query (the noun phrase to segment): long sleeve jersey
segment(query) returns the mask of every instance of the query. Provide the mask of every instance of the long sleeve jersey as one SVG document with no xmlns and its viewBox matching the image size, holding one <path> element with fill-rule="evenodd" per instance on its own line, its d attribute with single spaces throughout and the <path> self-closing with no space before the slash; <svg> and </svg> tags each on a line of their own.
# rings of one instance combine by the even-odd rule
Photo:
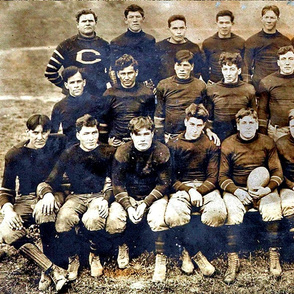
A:
<svg viewBox="0 0 294 294">
<path fill-rule="evenodd" d="M 109 137 L 115 137 L 119 139 L 129 137 L 129 133 L 128 126 L 130 120 L 135 117 L 140 116 L 148 116 L 153 117 L 154 113 L 155 105 L 155 97 L 151 89 L 147 87 L 140 83 L 136 83 L 134 87 L 130 88 L 124 88 L 119 85 L 113 87 L 107 90 L 103 95 L 103 108 L 102 123 L 107 125 L 109 130 Z"/>
<path fill-rule="evenodd" d="M 277 63 L 277 52 L 281 46 L 286 46 L 291 45 L 290 40 L 279 32 L 272 34 L 265 33 L 263 30 L 247 39 L 245 43 L 245 64 L 249 75 L 253 75 L 252 80 L 257 91 L 260 80 L 279 69 Z"/>
<path fill-rule="evenodd" d="M 129 197 L 130 196 L 137 200 L 143 200 L 148 207 L 156 200 L 161 198 L 168 193 L 171 180 L 171 176 L 170 153 L 167 147 L 163 144 L 159 142 L 153 142 L 151 147 L 147 151 L 141 152 L 135 149 L 132 140 L 121 146 L 117 149 L 113 163 L 112 175 L 113 189 L 116 200 L 127 210 L 131 205 Z"/>
<path fill-rule="evenodd" d="M 245 40 L 236 34 L 232 33 L 230 38 L 219 38 L 218 33 L 217 33 L 212 36 L 204 40 L 202 45 L 202 49 L 205 55 L 205 69 L 203 74 L 203 78 L 206 82 L 209 80 L 216 82 L 220 81 L 223 78 L 221 70 L 221 66 L 219 64 L 219 58 L 222 52 L 240 53 L 243 59 L 244 55 L 245 47 Z"/>
<path fill-rule="evenodd" d="M 167 132 L 173 134 L 179 134 L 185 130 L 184 122 L 185 116 L 185 109 L 193 103 L 197 103 L 198 104 L 202 102 L 204 93 L 206 87 L 204 82 L 194 77 L 192 77 L 186 80 L 180 79 L 176 76 L 172 76 L 159 82 L 157 89 L 157 104 L 155 112 L 155 123 L 157 129 L 161 129 L 161 133 Z"/>
<path fill-rule="evenodd" d="M 288 188 L 293 189 L 294 185 L 294 139 L 289 133 L 288 135 L 281 137 L 276 143 L 278 152 L 281 162 L 283 170 L 284 175 L 284 179 L 283 186 Z"/>
<path fill-rule="evenodd" d="M 242 108 L 252 107 L 256 110 L 256 101 L 255 90 L 253 86 L 240 80 L 234 84 L 227 84 L 222 81 L 218 82 L 218 83 L 207 86 L 205 104 L 209 112 L 209 122 L 208 126 L 213 128 L 213 130 L 219 137 L 222 141 L 229 136 L 236 133 L 235 114 Z"/>
<path fill-rule="evenodd" d="M 81 96 L 73 97 L 69 95 L 64 98 L 60 101 L 55 104 L 52 111 L 51 118 L 52 122 L 52 126 L 51 133 L 57 133 L 61 124 L 63 132 L 67 137 L 68 139 L 68 146 L 70 146 L 77 142 L 75 124 L 77 119 L 85 114 L 90 114 L 100 121 L 100 115 L 102 111 L 100 108 L 102 103 L 99 103 L 99 98 L 95 97 L 91 95 L 86 92 L 84 92 Z"/>
<path fill-rule="evenodd" d="M 222 190 L 229 192 L 234 194 L 238 187 L 247 187 L 247 178 L 252 170 L 258 167 L 264 167 L 268 169 L 270 174 L 270 181 L 268 186 L 272 191 L 282 183 L 283 179 L 283 174 L 281 165 L 275 144 L 272 139 L 265 135 L 257 133 L 253 139 L 247 141 L 240 138 L 239 134 L 235 134 L 226 139 L 222 144 L 221 149 L 221 155 L 219 175 L 219 184 Z"/>
<path fill-rule="evenodd" d="M 259 87 L 260 96 L 259 101 L 258 114 L 261 131 L 265 132 L 268 124 L 268 120 L 270 120 L 272 125 L 276 125 L 280 127 L 288 126 L 288 113 L 290 109 L 294 108 L 294 74 L 288 75 L 283 75 L 278 72 L 275 72 L 261 80 Z"/>
<path fill-rule="evenodd" d="M 49 192 L 53 193 L 59 189 L 64 173 L 68 176 L 69 182 L 71 186 L 71 191 L 75 194 L 86 194 L 103 192 L 106 177 L 111 177 L 111 166 L 115 148 L 111 146 L 101 143 L 100 143 L 94 150 L 87 152 L 80 148 L 79 144 L 76 144 L 64 151 L 55 165 L 52 171 L 45 181 L 48 185 L 40 192 L 44 195 Z M 108 200 L 110 194 L 104 197 Z"/>
<path fill-rule="evenodd" d="M 110 43 L 111 53 L 111 64 L 113 68 L 116 60 L 125 54 L 128 54 L 134 57 L 137 61 L 139 65 L 139 71 L 137 79 L 140 82 L 146 81 L 150 79 L 154 80 L 156 76 L 157 67 L 158 63 L 156 59 L 155 48 L 155 39 L 153 36 L 141 31 L 137 33 L 128 30 L 125 33 L 112 40 Z"/>
<path fill-rule="evenodd" d="M 45 75 L 51 83 L 61 88 L 65 85 L 59 72 L 60 68 L 63 67 L 76 66 L 84 69 L 86 77 L 87 83 L 86 87 L 91 94 L 96 95 L 102 94 L 106 89 L 106 83 L 110 80 L 107 73 L 110 66 L 110 50 L 109 43 L 96 35 L 92 38 L 86 38 L 78 34 L 62 42 L 54 51 L 46 68 Z"/>
<path fill-rule="evenodd" d="M 174 67 L 175 62 L 174 58 L 175 58 L 177 52 L 181 50 L 188 50 L 194 54 L 193 63 L 194 61 L 194 68 L 193 72 L 195 77 L 199 77 L 202 71 L 203 65 L 204 67 L 203 60 L 203 55 L 198 45 L 185 38 L 185 42 L 180 44 L 176 44 L 169 42 L 169 38 L 168 38 L 156 43 L 156 49 L 157 59 L 159 62 L 159 67 L 158 72 L 157 81 L 167 78 L 175 74 Z"/>
<path fill-rule="evenodd" d="M 39 149 L 33 149 L 26 147 L 29 141 L 22 142 L 10 149 L 5 156 L 5 162 L 2 186 L 0 189 L 0 208 L 6 203 L 9 202 L 13 204 L 15 199 L 16 194 L 21 195 L 27 195 L 31 193 L 35 193 L 38 185 L 46 179 L 53 168 L 60 155 L 65 148 L 66 142 L 66 137 L 61 134 L 50 134 L 45 146 Z M 18 191 L 16 191 L 16 180 L 18 177 L 19 184 Z"/>
<path fill-rule="evenodd" d="M 186 140 L 183 132 L 176 138 L 168 142 L 168 147 L 170 148 L 172 163 L 173 187 L 175 191 L 183 190 L 188 192 L 192 188 L 182 182 L 197 180 L 203 182 L 201 186 L 196 189 L 203 195 L 203 196 L 216 188 L 218 176 L 219 162 L 219 148 L 215 146 L 215 144 L 209 140 L 205 134 L 201 134 L 200 137 L 194 140 Z"/>
</svg>

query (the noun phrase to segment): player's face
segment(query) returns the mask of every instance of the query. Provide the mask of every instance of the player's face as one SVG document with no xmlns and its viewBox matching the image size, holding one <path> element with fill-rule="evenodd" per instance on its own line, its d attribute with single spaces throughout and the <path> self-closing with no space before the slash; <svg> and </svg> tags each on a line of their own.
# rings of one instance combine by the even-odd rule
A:
<svg viewBox="0 0 294 294">
<path fill-rule="evenodd" d="M 278 60 L 277 63 L 280 68 L 280 73 L 283 75 L 289 75 L 293 73 L 294 71 L 294 54 L 292 51 L 288 51 L 286 54 L 280 55 Z"/>
<path fill-rule="evenodd" d="M 131 133 L 131 137 L 135 148 L 139 151 L 142 152 L 147 150 L 151 147 L 154 134 L 155 133 L 150 130 L 149 130 L 146 128 L 142 128 L 136 133 Z"/>
<path fill-rule="evenodd" d="M 171 22 L 169 29 L 171 36 L 171 42 L 174 43 L 183 43 L 185 40 L 185 36 L 187 28 L 184 21 L 180 20 L 176 20 Z"/>
<path fill-rule="evenodd" d="M 249 115 L 250 116 L 246 116 L 241 119 L 240 120 L 237 124 L 237 129 L 240 133 L 240 137 L 244 140 L 247 140 L 245 141 L 252 139 L 255 135 L 258 129 L 258 122 L 256 119 Z"/>
<path fill-rule="evenodd" d="M 140 13 L 139 11 L 134 12 L 130 11 L 125 19 L 125 23 L 127 24 L 129 30 L 130 30 L 133 32 L 140 32 L 142 28 L 142 23 L 144 22 L 144 18 Z"/>
<path fill-rule="evenodd" d="M 262 16 L 261 21 L 262 21 L 263 29 L 266 33 L 274 33 L 276 30 L 276 26 L 278 21 L 278 17 L 277 16 L 272 10 L 269 10 Z"/>
<path fill-rule="evenodd" d="M 230 64 L 224 64 L 222 67 L 222 72 L 224 79 L 224 83 L 226 84 L 230 84 L 237 83 L 239 75 L 241 74 L 241 69 L 239 68 L 234 64 L 228 65 Z"/>
<path fill-rule="evenodd" d="M 80 142 L 80 148 L 88 152 L 93 150 L 97 147 L 98 143 L 99 133 L 97 127 L 98 126 L 90 127 L 83 126 L 81 130 L 75 134 L 77 138 Z"/>
<path fill-rule="evenodd" d="M 27 145 L 28 148 L 35 149 L 40 149 L 44 147 L 45 146 L 49 136 L 50 130 L 46 131 L 43 131 L 43 129 L 42 125 L 38 125 L 34 130 L 27 130 L 28 135 L 29 139 L 29 143 Z"/>
<path fill-rule="evenodd" d="M 231 29 L 233 24 L 231 20 L 230 16 L 219 16 L 216 25 L 217 23 L 218 30 L 218 34 L 223 38 L 230 37 L 231 35 Z"/>
<path fill-rule="evenodd" d="M 202 119 L 194 118 L 196 117 L 191 117 L 187 120 L 186 118 L 184 122 L 186 127 L 185 138 L 188 140 L 194 140 L 198 138 L 201 134 L 205 126 L 205 124 Z"/>
<path fill-rule="evenodd" d="M 135 70 L 133 66 L 131 65 L 117 72 L 117 75 L 120 80 L 122 87 L 127 88 L 131 88 L 135 85 L 137 74 L 138 76 L 138 70 Z"/>
<path fill-rule="evenodd" d="M 191 75 L 192 70 L 193 72 L 194 65 L 189 63 L 188 61 L 181 61 L 183 62 L 179 63 L 176 62 L 174 67 L 176 74 L 179 79 L 189 79 Z"/>
<path fill-rule="evenodd" d="M 96 24 L 95 19 L 93 14 L 84 14 L 80 16 L 79 21 L 77 24 L 77 26 L 79 33 L 83 36 L 87 37 L 91 37 L 94 35 Z"/>
<path fill-rule="evenodd" d="M 290 133 L 293 138 L 294 138 L 294 119 L 292 119 L 291 121 L 290 119 L 289 125 Z"/>
<path fill-rule="evenodd" d="M 84 88 L 86 84 L 86 80 L 82 78 L 82 76 L 80 72 L 77 72 L 76 74 L 68 78 L 67 82 L 65 82 L 65 87 L 69 90 L 69 94 L 74 97 L 77 97 L 82 95 L 84 91 Z"/>
</svg>

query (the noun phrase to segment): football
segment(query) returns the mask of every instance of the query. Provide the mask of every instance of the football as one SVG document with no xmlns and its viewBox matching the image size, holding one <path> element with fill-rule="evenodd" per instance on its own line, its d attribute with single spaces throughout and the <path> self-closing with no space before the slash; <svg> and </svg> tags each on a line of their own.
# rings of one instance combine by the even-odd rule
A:
<svg viewBox="0 0 294 294">
<path fill-rule="evenodd" d="M 259 167 L 252 170 L 247 179 L 247 187 L 249 191 L 253 191 L 259 188 L 260 187 L 264 187 L 268 185 L 270 178 L 270 174 L 268 170 L 264 167 Z"/>
</svg>

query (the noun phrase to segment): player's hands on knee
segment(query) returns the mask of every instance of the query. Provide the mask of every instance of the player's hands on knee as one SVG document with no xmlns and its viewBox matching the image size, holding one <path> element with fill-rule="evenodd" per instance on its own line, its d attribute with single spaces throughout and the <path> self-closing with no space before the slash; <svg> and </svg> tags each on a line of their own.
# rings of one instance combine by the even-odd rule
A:
<svg viewBox="0 0 294 294">
<path fill-rule="evenodd" d="M 269 195 L 267 194 L 271 193 L 271 189 L 268 187 L 260 187 L 257 189 L 252 190 L 254 191 L 249 191 L 249 194 L 255 199 L 259 199 L 264 196 Z"/>
<path fill-rule="evenodd" d="M 247 191 L 246 191 L 242 189 L 238 188 L 234 193 L 234 195 L 243 203 L 241 204 L 247 205 L 251 203 L 253 199 L 252 198 Z"/>
<path fill-rule="evenodd" d="M 99 215 L 103 218 L 107 218 L 108 214 L 108 201 L 104 199 L 102 199 L 98 204 L 98 209 Z"/>
<path fill-rule="evenodd" d="M 23 225 L 24 221 L 22 220 L 21 216 L 14 211 L 13 207 L 9 205 L 9 206 L 6 207 L 4 212 L 4 219 L 3 221 L 7 223 L 11 229 L 15 230 L 19 230 L 23 229 Z"/>
<path fill-rule="evenodd" d="M 141 221 L 143 217 L 147 206 L 146 203 L 142 202 L 136 209 L 137 215 L 137 220 L 140 221 Z"/>
<path fill-rule="evenodd" d="M 129 207 L 127 210 L 129 218 L 132 222 L 132 223 L 136 224 L 140 222 L 141 221 L 137 219 L 137 212 L 135 208 L 133 207 Z"/>
<path fill-rule="evenodd" d="M 196 190 L 197 189 L 191 188 L 188 193 L 189 193 L 192 206 L 201 207 L 203 204 L 203 199 L 202 195 Z"/>
<path fill-rule="evenodd" d="M 207 128 L 206 131 L 207 137 L 208 135 L 209 140 L 213 140 L 213 141 L 216 146 L 220 146 L 221 144 L 219 137 L 215 133 L 210 130 L 212 129 Z"/>
<path fill-rule="evenodd" d="M 55 210 L 53 209 L 58 207 L 58 205 L 56 204 L 54 195 L 51 193 L 46 193 L 43 198 L 42 201 L 42 206 L 41 211 L 43 215 L 51 215 L 53 212 Z M 35 216 L 35 210 L 33 213 L 33 216 Z"/>
</svg>

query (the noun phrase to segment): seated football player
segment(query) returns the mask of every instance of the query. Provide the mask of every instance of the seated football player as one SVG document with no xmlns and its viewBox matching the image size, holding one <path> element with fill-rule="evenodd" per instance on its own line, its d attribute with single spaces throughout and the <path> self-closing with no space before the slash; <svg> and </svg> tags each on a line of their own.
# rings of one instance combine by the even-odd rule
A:
<svg viewBox="0 0 294 294">
<path fill-rule="evenodd" d="M 42 276 L 39 285 L 39 290 L 44 290 L 48 288 L 53 280 L 58 291 L 64 286 L 67 281 L 67 271 L 55 265 L 52 261 L 54 257 L 53 242 L 55 242 L 55 226 L 56 214 L 64 199 L 62 193 L 57 193 L 52 197 L 51 195 L 41 198 L 37 197 L 36 192 L 38 184 L 45 180 L 51 171 L 55 163 L 65 147 L 66 143 L 66 137 L 61 134 L 50 134 L 51 126 L 51 121 L 46 115 L 34 114 L 26 121 L 28 140 L 20 143 L 10 149 L 5 156 L 5 164 L 2 185 L 0 189 L 0 203 L 1 211 L 4 216 L 3 221 L 0 226 L 0 242 L 11 245 L 18 249 L 24 256 L 33 260 L 42 270 Z M 31 239 L 27 237 L 27 228 L 34 223 L 38 224 L 40 229 L 40 235 L 42 243 L 43 252 L 36 246 Z M 15 182 L 18 178 L 18 190 Z"/>
<path fill-rule="evenodd" d="M 170 228 L 177 227 L 182 227 L 183 235 L 178 237 L 184 248 L 182 255 L 182 265 L 181 269 L 187 274 L 191 274 L 194 269 L 190 256 L 192 249 L 190 249 L 191 245 L 185 239 L 185 234 L 193 234 L 189 225 L 191 218 L 191 212 L 195 210 L 201 212 L 201 221 L 208 226 L 213 227 L 217 227 L 223 225 L 226 219 L 227 214 L 225 205 L 220 193 L 217 189 L 217 182 L 219 162 L 219 148 L 214 145 L 203 132 L 209 113 L 202 104 L 198 105 L 192 103 L 186 110 L 186 117 L 184 122 L 186 129 L 183 133 L 168 142 L 172 158 L 173 192 L 170 196 L 165 215 L 165 222 Z M 214 268 L 208 261 L 204 255 L 199 251 L 193 258 L 196 263 L 203 274 L 210 277 L 214 272 Z M 194 232 L 195 236 L 198 233 Z"/>
<path fill-rule="evenodd" d="M 170 162 L 170 153 L 167 146 L 157 141 L 153 141 L 154 131 L 154 124 L 150 117 L 141 117 L 132 118 L 129 124 L 130 133 L 132 140 L 119 147 L 116 152 L 113 164 L 112 173 L 113 189 L 116 201 L 111 204 L 107 220 L 106 229 L 110 234 L 116 234 L 116 240 L 119 245 L 119 249 L 117 261 L 119 268 L 125 268 L 129 262 L 129 242 L 137 237 L 142 237 L 142 233 L 147 223 L 153 233 L 155 240 L 156 261 L 153 282 L 160 282 L 164 280 L 166 275 L 166 258 L 164 251 L 165 232 L 168 228 L 164 221 L 164 214 L 168 199 L 167 196 L 170 183 L 170 175 L 171 171 Z"/>
<path fill-rule="evenodd" d="M 227 208 L 227 216 L 228 260 L 228 268 L 225 275 L 224 282 L 229 283 L 234 281 L 240 266 L 240 262 L 238 256 L 238 252 L 242 229 L 242 224 L 245 213 L 252 207 L 258 209 L 262 217 L 267 232 L 267 236 L 269 244 L 270 266 L 270 273 L 275 276 L 280 276 L 282 271 L 279 261 L 279 254 L 277 248 L 279 244 L 278 236 L 279 222 L 282 218 L 281 204 L 279 195 L 277 189 L 283 181 L 283 172 L 274 141 L 268 136 L 258 133 L 258 119 L 256 111 L 251 108 L 242 108 L 237 112 L 236 117 L 237 127 L 238 133 L 231 136 L 222 142 L 219 176 L 219 183 L 220 187 L 223 191 L 223 198 Z M 258 173 L 253 171 L 257 168 L 261 168 Z M 253 176 L 249 175 L 253 172 Z"/>
<path fill-rule="evenodd" d="M 104 229 L 108 212 L 108 204 L 111 198 L 112 192 L 110 177 L 110 168 L 115 148 L 108 145 L 98 142 L 99 134 L 97 126 L 97 120 L 88 114 L 86 114 L 76 120 L 76 135 L 79 143 L 75 144 L 63 152 L 46 181 L 38 185 L 38 192 L 41 197 L 52 197 L 59 189 L 64 173 L 66 173 L 71 186 L 70 189 L 71 193 L 66 197 L 64 205 L 60 209 L 57 215 L 56 222 L 56 230 L 59 234 L 59 240 L 65 254 L 68 258 L 69 263 L 68 268 L 69 273 L 68 278 L 71 281 L 77 278 L 79 266 L 79 248 L 80 242 L 74 228 L 82 222 L 85 235 L 88 239 L 90 247 L 89 262 L 91 270 L 91 276 L 95 277 L 103 275 L 103 268 L 101 264 L 99 256 L 100 245 L 105 236 Z"/>
</svg>

